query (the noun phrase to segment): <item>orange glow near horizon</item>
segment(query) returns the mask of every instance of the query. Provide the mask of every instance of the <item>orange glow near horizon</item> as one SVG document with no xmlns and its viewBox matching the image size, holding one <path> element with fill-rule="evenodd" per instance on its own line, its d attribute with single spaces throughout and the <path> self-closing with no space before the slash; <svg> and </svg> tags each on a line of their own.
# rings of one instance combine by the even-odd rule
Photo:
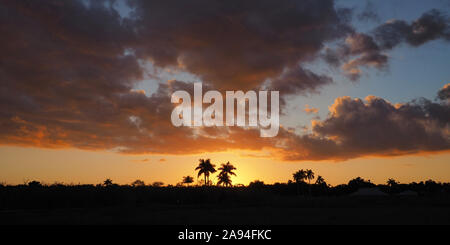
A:
<svg viewBox="0 0 450 245">
<path fill-rule="evenodd" d="M 119 184 L 128 184 L 137 179 L 143 180 L 148 184 L 158 181 L 174 185 L 181 181 L 183 176 L 190 175 L 197 181 L 197 174 L 194 170 L 200 158 L 210 158 L 213 164 L 217 167 L 228 161 L 237 167 L 236 176 L 232 176 L 233 184 L 245 184 L 258 179 L 270 184 L 277 182 L 286 182 L 292 178 L 292 173 L 299 169 L 312 169 L 316 176 L 321 175 L 331 185 L 346 183 L 351 179 L 359 176 L 378 184 L 385 183 L 388 178 L 393 178 L 403 183 L 422 181 L 430 179 L 443 182 L 450 182 L 450 168 L 448 160 L 450 152 L 434 155 L 417 155 L 397 157 L 367 157 L 338 162 L 332 161 L 313 162 L 315 161 L 288 162 L 264 158 L 257 158 L 246 156 L 244 152 L 239 151 L 176 156 L 170 155 L 126 155 L 105 151 L 87 151 L 72 149 L 57 150 L 53 149 L 29 148 L 2 146 L 0 150 L 2 157 L 0 165 L 0 182 L 8 184 L 21 184 L 27 181 L 36 180 L 49 184 L 57 182 L 79 184 L 97 184 L 108 178 Z M 214 174 L 211 179 L 215 182 L 217 174 Z"/>
</svg>

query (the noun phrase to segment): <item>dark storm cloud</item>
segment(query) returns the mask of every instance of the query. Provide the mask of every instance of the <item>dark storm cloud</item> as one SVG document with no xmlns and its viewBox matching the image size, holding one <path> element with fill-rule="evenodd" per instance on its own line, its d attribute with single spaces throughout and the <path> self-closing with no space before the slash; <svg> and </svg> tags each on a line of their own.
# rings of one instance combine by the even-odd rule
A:
<svg viewBox="0 0 450 245">
<path fill-rule="evenodd" d="M 355 33 L 346 39 L 346 46 L 343 46 L 343 50 L 344 56 L 358 56 L 355 58 L 351 59 L 344 64 L 342 68 L 351 79 L 354 80 L 358 79 L 361 73 L 360 67 L 368 66 L 377 68 L 381 68 L 386 66 L 388 59 L 386 55 L 382 53 L 380 48 L 374 41 L 372 37 L 368 35 L 359 33 Z"/>
<path fill-rule="evenodd" d="M 357 98 L 353 99 L 347 96 L 336 99 L 333 105 L 329 107 L 330 112 L 325 120 L 312 120 L 312 133 L 301 135 L 294 134 L 281 127 L 277 141 L 273 142 L 277 147 L 273 154 L 278 157 L 287 161 L 318 160 L 331 160 L 338 161 L 367 156 L 396 156 L 412 154 L 428 154 L 434 152 L 446 152 L 450 150 L 450 104 L 446 101 L 435 102 L 422 98 L 403 104 L 393 104 L 379 97 L 369 96 L 363 100 Z M 450 84 L 446 84 L 439 92 L 444 91 Z"/>
<path fill-rule="evenodd" d="M 372 36 L 362 33 L 353 33 L 346 38 L 344 43 L 339 44 L 335 50 L 327 48 L 322 56 L 327 63 L 335 67 L 343 65 L 341 66 L 346 75 L 352 80 L 358 80 L 362 72 L 360 68 L 363 67 L 374 67 L 380 69 L 387 66 L 388 56 L 382 52 L 382 50 L 374 40 Z"/>
<path fill-rule="evenodd" d="M 130 116 L 137 114 L 151 122 L 157 115 L 156 111 L 164 104 L 160 97 L 148 98 L 142 94 L 130 92 L 136 82 L 142 78 L 142 70 L 134 56 L 125 54 L 126 46 L 134 40 L 127 23 L 120 20 L 118 13 L 105 2 L 96 1 L 91 3 L 89 7 L 77 1 L 0 1 L 1 16 L 0 27 L 2 34 L 0 41 L 2 55 L 0 59 L 1 128 L 0 137 L 2 144 L 30 145 L 45 147 L 75 147 L 93 149 L 108 149 L 127 144 L 125 138 L 132 138 L 138 131 L 129 121 Z"/>
<path fill-rule="evenodd" d="M 317 120 L 312 122 L 312 134 L 296 135 L 282 129 L 279 134 L 281 139 L 276 143 L 279 147 L 278 157 L 288 161 L 311 160 L 333 160 L 337 161 L 367 156 L 394 156 L 435 152 L 444 152 L 450 150 L 450 106 L 447 102 L 435 103 L 426 99 L 419 99 L 403 104 L 393 104 L 381 98 L 373 96 L 369 96 L 364 100 L 356 98 L 344 97 L 337 98 L 330 108 L 330 113 L 324 121 Z M 450 87 L 447 83 L 444 88 Z"/>
<path fill-rule="evenodd" d="M 213 83 L 217 88 L 246 89 L 257 87 L 268 78 L 277 78 L 286 69 L 292 69 L 300 63 L 311 60 L 323 46 L 325 42 L 334 40 L 345 36 L 352 29 L 348 23 L 348 11 L 335 9 L 334 2 L 330 0 L 284 1 L 209 1 L 195 0 L 193 1 L 130 1 L 135 8 L 136 26 L 140 42 L 137 49 L 137 54 L 143 57 L 148 57 L 160 66 L 178 66 L 201 77 L 203 81 Z"/>
<path fill-rule="evenodd" d="M 316 74 L 309 70 L 299 67 L 294 68 L 284 72 L 277 78 L 271 81 L 267 88 L 268 90 L 279 91 L 282 96 L 280 102 L 283 106 L 286 103 L 285 98 L 286 96 L 293 95 L 311 93 L 317 93 L 320 88 L 324 86 L 333 82 L 332 78 L 325 75 L 320 75 Z"/>
<path fill-rule="evenodd" d="M 323 138 L 333 139 L 340 152 L 345 154 L 349 157 L 368 155 L 398 155 L 417 152 L 441 151 L 450 149 L 450 137 L 449 133 L 450 119 L 450 106 L 445 103 L 434 103 L 425 99 L 416 100 L 406 104 L 394 105 L 380 97 L 368 96 L 365 101 L 348 97 L 338 98 L 330 109 L 330 116 L 323 121 L 314 123 L 313 130 L 316 134 Z"/>
<path fill-rule="evenodd" d="M 425 13 L 421 17 L 409 24 L 407 22 L 400 20 L 392 20 L 378 27 L 374 31 L 374 35 L 382 48 L 390 49 L 402 43 L 406 43 L 413 46 L 419 46 L 429 41 L 439 39 L 450 40 L 450 19 L 443 13 L 435 9 Z"/>
<path fill-rule="evenodd" d="M 232 148 L 258 148 L 259 142 L 248 145 L 236 143 L 233 135 L 258 134 L 239 129 L 204 129 L 196 131 L 188 128 L 176 129 L 170 124 L 169 116 L 173 106 L 170 102 L 170 92 L 177 89 L 189 90 L 190 84 L 175 81 L 162 85 L 151 97 L 132 89 L 143 78 L 144 70 L 140 64 L 141 60 L 152 60 L 156 66 L 165 67 L 176 66 L 198 75 L 218 88 L 230 87 L 234 89 L 257 87 L 267 78 L 278 77 L 285 69 L 311 59 L 326 41 L 342 37 L 349 29 L 346 10 L 335 10 L 333 1 L 286 1 L 279 3 L 268 1 L 165 1 L 131 1 L 136 10 L 130 13 L 130 18 L 122 18 L 113 6 L 114 1 L 23 1 L 1 0 L 0 5 L 1 21 L 0 94 L 1 119 L 0 140 L 2 144 L 31 145 L 42 147 L 74 147 L 86 149 L 113 149 L 120 151 L 140 153 L 144 152 L 181 153 L 221 150 Z M 316 86 L 312 80 L 303 81 L 293 80 L 298 91 L 302 89 L 313 90 Z M 324 85 L 319 80 L 317 86 Z"/>
<path fill-rule="evenodd" d="M 374 5 L 371 1 L 367 1 L 365 6 L 363 10 L 356 15 L 357 19 L 360 21 L 372 21 L 379 22 L 380 20 L 380 19 L 379 15 L 378 15 Z"/>
<path fill-rule="evenodd" d="M 270 86 L 285 95 L 317 92 L 320 87 L 332 82 L 331 78 L 314 73 L 302 67 L 304 63 L 315 59 L 326 42 L 348 37 L 346 46 L 340 51 L 345 56 L 360 56 L 352 69 L 367 63 L 377 67 L 384 62 L 379 45 L 366 35 L 356 34 L 348 24 L 349 9 L 336 10 L 332 1 L 131 1 L 136 10 L 130 13 L 130 18 L 122 18 L 112 5 L 115 1 L 26 1 L 0 0 L 0 144 L 53 148 L 70 147 L 93 150 L 109 150 L 128 153 L 188 154 L 236 149 L 253 150 L 269 149 L 275 157 L 290 160 L 344 159 L 372 154 L 386 154 L 400 149 L 403 153 L 446 149 L 448 142 L 439 137 L 438 128 L 448 127 L 448 108 L 442 104 L 426 101 L 408 112 L 398 112 L 398 107 L 390 108 L 390 118 L 401 117 L 407 131 L 417 129 L 417 135 L 400 134 L 397 144 L 369 147 L 347 131 L 343 114 L 334 114 L 322 122 L 315 122 L 314 134 L 300 136 L 282 127 L 278 136 L 273 138 L 259 138 L 259 129 L 231 128 L 175 128 L 169 120 L 173 106 L 170 102 L 171 92 L 181 89 L 191 91 L 193 84 L 181 81 L 170 81 L 161 85 L 150 95 L 134 90 L 136 84 L 144 78 L 145 70 L 141 64 L 149 60 L 162 69 L 174 66 L 197 75 L 206 81 L 204 88 L 229 88 L 233 90 L 258 87 L 268 80 Z M 368 127 L 370 136 L 377 128 L 375 122 L 372 126 L 364 121 L 351 121 L 357 131 L 362 131 L 361 123 Z M 353 103 L 342 99 L 334 108 L 342 108 Z M 377 138 L 374 144 L 385 144 L 384 138 Z M 376 108 L 371 103 L 358 106 L 364 108 Z M 445 92 L 440 92 L 439 98 L 448 98 Z M 406 114 L 414 116 L 411 122 L 406 120 Z M 403 145 L 409 139 L 411 146 Z M 372 116 L 361 112 L 360 116 Z M 339 110 L 349 114 L 353 111 Z M 436 144 L 441 140 L 441 148 Z"/>
<path fill-rule="evenodd" d="M 352 80 L 357 80 L 361 75 L 361 67 L 373 67 L 378 69 L 387 68 L 388 58 L 386 52 L 403 43 L 416 47 L 421 45 L 429 41 L 440 39 L 450 41 L 450 19 L 443 13 L 438 10 L 430 10 L 411 23 L 401 20 L 391 20 L 377 27 L 370 34 L 360 33 L 353 33 L 347 37 L 343 43 L 339 44 L 335 50 L 331 49 L 326 49 L 322 56 L 327 63 L 333 66 L 339 66 L 343 63 L 342 68 L 345 74 Z"/>
</svg>

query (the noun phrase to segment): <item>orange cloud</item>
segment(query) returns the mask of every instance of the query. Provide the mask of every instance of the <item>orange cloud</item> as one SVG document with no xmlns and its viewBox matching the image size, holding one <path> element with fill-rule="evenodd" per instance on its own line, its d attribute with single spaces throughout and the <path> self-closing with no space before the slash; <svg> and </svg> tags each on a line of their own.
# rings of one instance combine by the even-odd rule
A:
<svg viewBox="0 0 450 245">
<path fill-rule="evenodd" d="M 311 107 L 307 104 L 306 103 L 304 110 L 306 113 L 311 114 L 317 114 L 319 110 L 318 109 L 318 108 Z"/>
</svg>

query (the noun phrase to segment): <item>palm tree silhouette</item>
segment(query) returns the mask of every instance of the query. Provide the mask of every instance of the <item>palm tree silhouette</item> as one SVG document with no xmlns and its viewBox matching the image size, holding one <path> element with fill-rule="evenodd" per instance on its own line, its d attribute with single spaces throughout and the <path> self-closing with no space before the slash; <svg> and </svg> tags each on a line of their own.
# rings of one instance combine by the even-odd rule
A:
<svg viewBox="0 0 450 245">
<path fill-rule="evenodd" d="M 183 177 L 182 183 L 184 184 L 188 184 L 186 185 L 189 186 L 189 184 L 194 182 L 194 178 L 188 175 L 188 176 Z"/>
<path fill-rule="evenodd" d="M 207 160 L 201 159 L 199 159 L 199 165 L 194 169 L 197 170 L 198 170 L 198 177 L 202 175 L 203 173 L 204 177 L 204 182 L 206 186 L 207 184 L 208 182 L 209 184 L 209 177 L 210 173 L 212 173 L 216 172 L 215 165 L 211 163 L 210 159 L 205 159 Z"/>
<path fill-rule="evenodd" d="M 311 197 L 311 185 L 310 183 L 313 178 L 314 180 L 314 173 L 311 169 L 307 169 L 305 173 L 305 178 L 308 179 L 308 186 L 309 194 Z"/>
<path fill-rule="evenodd" d="M 232 182 L 229 175 L 237 175 L 232 171 L 237 169 L 229 162 L 225 163 L 227 164 L 222 164 L 220 168 L 217 170 L 221 170 L 221 171 L 218 176 L 219 182 L 218 180 L 218 185 L 222 184 L 226 186 L 228 186 L 232 184 Z"/>
<path fill-rule="evenodd" d="M 392 178 L 389 178 L 386 183 L 387 183 L 388 186 L 392 187 L 398 184 L 396 180 Z"/>
<path fill-rule="evenodd" d="M 316 180 L 314 184 L 318 186 L 320 191 L 324 191 L 327 192 L 328 186 L 326 182 L 322 176 L 318 175 Z"/>
<path fill-rule="evenodd" d="M 326 184 L 326 183 L 323 177 L 319 175 L 316 180 L 315 184 L 318 185 L 322 185 Z"/>
<path fill-rule="evenodd" d="M 293 178 L 294 180 L 297 184 L 297 194 L 299 194 L 300 184 L 300 183 L 304 182 L 304 180 L 306 177 L 306 172 L 302 169 L 300 170 L 299 170 L 293 174 Z"/>
<path fill-rule="evenodd" d="M 299 170 L 293 174 L 293 178 L 296 183 L 298 183 L 303 182 L 306 177 L 306 172 L 302 169 L 300 170 Z"/>
<path fill-rule="evenodd" d="M 232 182 L 229 175 L 226 173 L 220 172 L 222 173 L 219 173 L 218 177 L 218 181 L 217 185 L 219 185 L 223 184 L 225 186 L 231 185 Z"/>
<path fill-rule="evenodd" d="M 107 178 L 103 183 L 104 186 L 112 186 L 113 185 L 113 181 L 111 179 Z"/>
<path fill-rule="evenodd" d="M 315 175 L 314 177 L 314 172 L 312 170 L 308 169 L 307 169 L 305 173 L 305 178 L 308 179 L 309 185 L 310 183 L 310 182 L 313 178 L 314 180 Z"/>
<path fill-rule="evenodd" d="M 230 162 L 225 163 L 227 164 L 222 164 L 220 168 L 217 170 L 221 170 L 222 173 L 226 173 L 231 175 L 235 175 L 236 177 L 236 174 L 232 171 L 237 169 L 235 168 L 237 167 L 235 167 L 231 164 L 230 163 Z"/>
</svg>

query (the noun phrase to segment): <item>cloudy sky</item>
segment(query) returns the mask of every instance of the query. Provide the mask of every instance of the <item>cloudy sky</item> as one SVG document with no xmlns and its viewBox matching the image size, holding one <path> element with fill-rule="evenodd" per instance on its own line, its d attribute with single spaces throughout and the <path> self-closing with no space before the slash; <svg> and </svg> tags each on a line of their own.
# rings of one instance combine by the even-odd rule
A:
<svg viewBox="0 0 450 245">
<path fill-rule="evenodd" d="M 193 175 L 199 158 L 210 158 L 216 165 L 230 160 L 238 169 L 232 182 L 246 184 L 256 178 L 268 183 L 287 181 L 296 169 L 311 168 L 332 184 L 344 183 L 357 175 L 381 184 L 390 176 L 404 182 L 432 179 L 450 182 L 450 68 L 450 1 L 441 0 L 431 1 L 213 1 L 209 0 L 175 1 L 55 1 L 0 0 L 0 181 L 18 183 L 34 179 L 44 182 L 97 183 L 108 177 L 119 183 L 128 183 L 138 178 L 147 182 L 160 181 L 174 185 L 185 175 Z M 259 138 L 259 129 L 235 127 L 201 128 L 175 127 L 171 124 L 170 115 L 174 105 L 170 103 L 171 93 L 179 89 L 192 91 L 192 82 L 202 82 L 205 88 L 219 90 L 280 90 L 281 127 L 278 136 L 271 138 Z"/>
</svg>

